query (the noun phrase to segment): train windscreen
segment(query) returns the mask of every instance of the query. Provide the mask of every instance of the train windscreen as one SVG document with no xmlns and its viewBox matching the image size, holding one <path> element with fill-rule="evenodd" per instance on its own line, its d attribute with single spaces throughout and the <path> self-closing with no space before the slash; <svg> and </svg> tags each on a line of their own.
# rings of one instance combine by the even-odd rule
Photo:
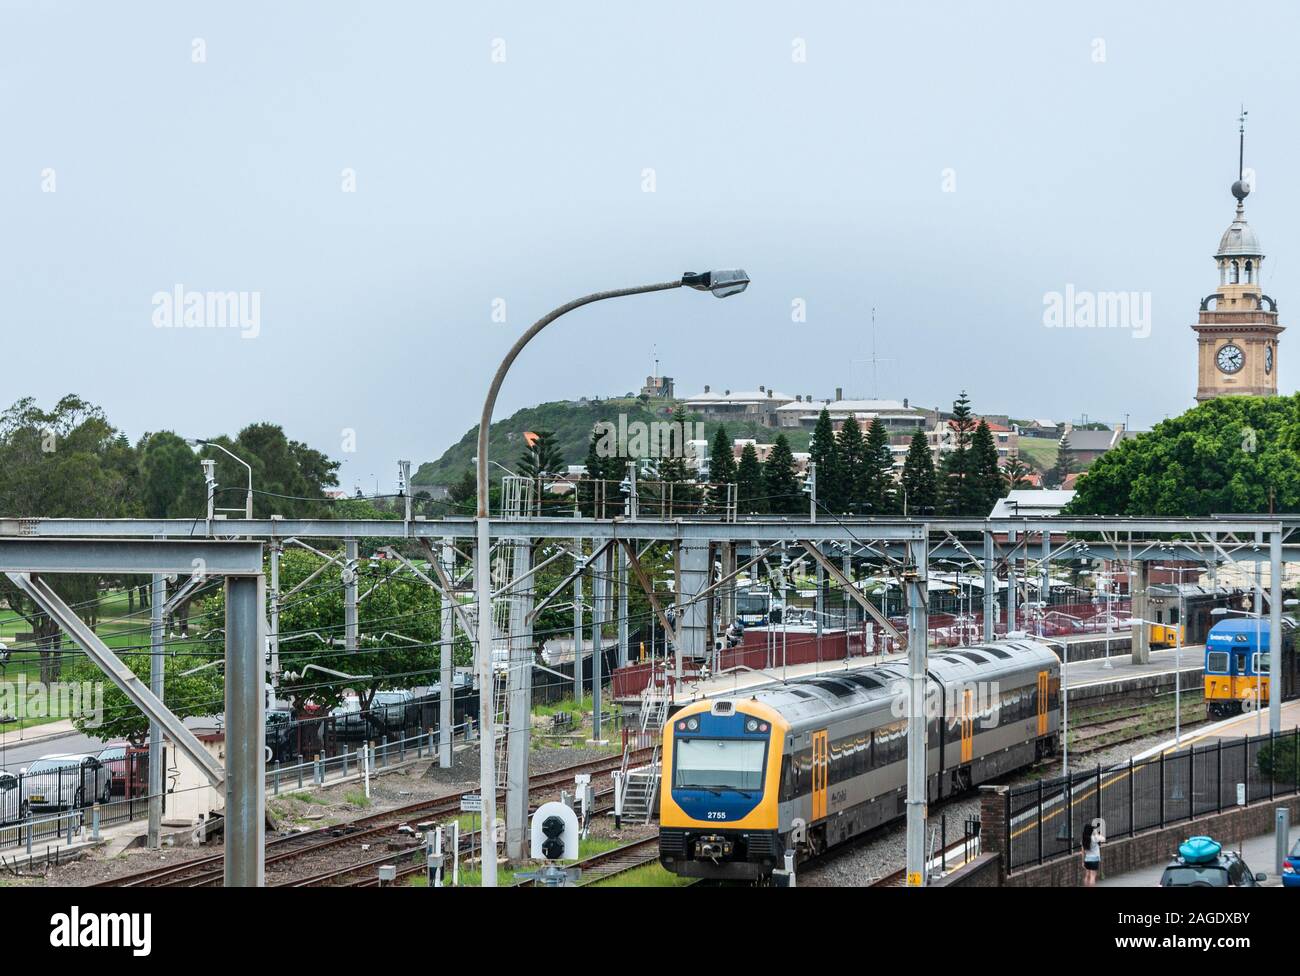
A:
<svg viewBox="0 0 1300 976">
<path fill-rule="evenodd" d="M 766 742 L 761 740 L 678 738 L 674 745 L 674 788 L 687 789 L 755 791 L 762 788 Z"/>
</svg>

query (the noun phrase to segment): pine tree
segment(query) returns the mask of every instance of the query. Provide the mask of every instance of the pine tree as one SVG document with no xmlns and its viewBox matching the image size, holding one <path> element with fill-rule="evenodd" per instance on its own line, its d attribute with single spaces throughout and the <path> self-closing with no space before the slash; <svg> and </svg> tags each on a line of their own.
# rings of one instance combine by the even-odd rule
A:
<svg viewBox="0 0 1300 976">
<path fill-rule="evenodd" d="M 716 512 L 725 512 L 728 493 L 727 485 L 737 481 L 737 467 L 725 426 L 719 425 L 710 448 L 709 471 L 709 480 L 713 487 L 710 492 L 710 508 Z"/>
<path fill-rule="evenodd" d="M 869 496 L 868 473 L 866 463 L 866 444 L 856 419 L 850 415 L 844 422 L 837 436 L 837 443 L 845 507 L 848 512 L 859 514 L 872 514 L 865 504 Z"/>
<path fill-rule="evenodd" d="M 763 467 L 758 458 L 754 444 L 750 442 L 745 444 L 737 470 L 736 480 L 737 486 L 737 511 L 741 514 L 765 514 L 769 509 L 767 501 Z"/>
<path fill-rule="evenodd" d="M 938 500 L 937 481 L 932 454 L 924 432 L 918 430 L 913 435 L 905 461 L 902 476 L 902 486 L 906 496 L 907 514 L 917 516 L 937 513 Z"/>
<path fill-rule="evenodd" d="M 659 478 L 664 496 L 664 514 L 670 516 L 677 514 L 689 514 L 697 510 L 703 495 L 697 486 L 694 473 L 687 464 L 687 450 L 686 439 L 690 426 L 684 406 L 679 404 L 673 414 L 673 423 L 679 435 L 671 444 L 668 456 L 661 458 L 659 465 Z"/>
<path fill-rule="evenodd" d="M 622 511 L 622 496 L 619 491 L 619 484 L 625 476 L 627 459 L 616 455 L 605 457 L 599 447 L 601 436 L 599 428 L 593 428 L 585 463 L 587 478 L 579 484 L 578 498 L 579 508 L 586 517 L 612 517 Z"/>
<path fill-rule="evenodd" d="M 544 488 L 544 476 L 558 474 L 564 466 L 564 460 L 557 443 L 554 431 L 544 430 L 532 434 L 532 442 L 525 449 L 516 466 L 517 473 L 532 480 L 534 484 L 534 504 L 536 512 L 540 514 Z"/>
<path fill-rule="evenodd" d="M 881 420 L 877 416 L 869 429 L 865 444 L 864 460 L 870 492 L 868 499 L 871 507 L 867 514 L 879 516 L 894 514 L 896 510 L 895 485 L 893 474 L 893 456 L 890 450 L 888 435 Z"/>
<path fill-rule="evenodd" d="M 944 515 L 955 516 L 975 514 L 966 510 L 971 500 L 967 490 L 970 462 L 969 456 L 971 440 L 976 424 L 971 411 L 967 394 L 963 391 L 954 403 L 953 415 L 948 425 L 954 439 L 954 446 L 952 450 L 943 454 L 939 469 L 939 507 Z"/>
<path fill-rule="evenodd" d="M 1044 474 L 1044 486 L 1050 488 L 1059 488 L 1070 474 L 1074 472 L 1075 466 L 1068 433 L 1060 439 L 1056 464 Z"/>
<path fill-rule="evenodd" d="M 804 510 L 805 502 L 800 483 L 795 471 L 795 462 L 787 439 L 784 434 L 777 434 L 772 452 L 763 467 L 763 482 L 769 510 L 774 513 L 787 514 L 798 513 Z"/>
<path fill-rule="evenodd" d="M 832 512 L 843 512 L 845 508 L 844 478 L 832 420 L 828 411 L 824 406 L 814 429 L 809 449 L 811 463 L 816 465 L 817 496 L 819 507 Z"/>
<path fill-rule="evenodd" d="M 987 422 L 981 418 L 972 437 L 969 458 L 969 475 L 966 486 L 968 500 L 965 506 L 969 514 L 987 516 L 1005 491 L 1005 480 L 1000 469 L 996 444 Z"/>
</svg>

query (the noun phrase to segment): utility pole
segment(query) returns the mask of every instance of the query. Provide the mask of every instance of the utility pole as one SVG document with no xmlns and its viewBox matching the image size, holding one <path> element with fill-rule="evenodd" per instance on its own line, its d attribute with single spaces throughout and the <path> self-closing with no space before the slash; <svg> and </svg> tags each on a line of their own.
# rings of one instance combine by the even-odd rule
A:
<svg viewBox="0 0 1300 976">
<path fill-rule="evenodd" d="M 152 850 L 160 849 L 163 796 L 162 726 L 155 720 L 151 719 L 149 726 L 148 770 L 148 807 L 147 847 Z M 164 618 L 166 598 L 166 576 L 154 572 L 151 587 L 151 625 L 150 690 L 159 701 L 164 701 Z"/>
<path fill-rule="evenodd" d="M 270 591 L 269 595 L 270 607 L 270 631 L 269 635 L 270 655 L 270 682 L 273 688 L 278 688 L 280 671 L 279 646 L 281 604 L 280 579 L 280 564 L 283 548 L 280 540 L 274 540 L 270 547 Z"/>
<path fill-rule="evenodd" d="M 345 649 L 352 652 L 358 651 L 359 633 L 357 604 L 358 600 L 358 544 L 356 538 L 345 539 L 345 561 L 343 570 L 345 622 Z"/>
<path fill-rule="evenodd" d="M 994 560 L 994 544 L 993 533 L 986 528 L 983 533 L 983 579 L 984 583 L 983 598 L 983 641 L 988 642 L 995 640 L 996 586 L 996 578 Z"/>
<path fill-rule="evenodd" d="M 577 571 L 583 557 L 583 543 L 581 538 L 574 538 L 574 545 L 573 622 L 574 662 L 574 678 L 573 695 L 575 706 L 582 700 L 584 688 L 584 665 L 581 647 L 583 640 L 583 610 L 582 605 L 583 593 L 582 574 Z"/>
<path fill-rule="evenodd" d="M 908 564 L 904 570 L 909 620 L 908 640 L 909 706 L 907 720 L 906 878 L 908 887 L 924 887 L 927 882 L 925 838 L 927 813 L 927 749 L 926 688 L 928 668 L 928 553 L 928 529 L 922 538 L 908 542 Z"/>
<path fill-rule="evenodd" d="M 450 768 L 453 764 L 454 714 L 454 674 L 455 592 L 442 588 L 440 612 L 441 635 L 440 652 L 439 734 L 439 765 L 443 768 Z M 446 580 L 454 580 L 454 551 L 451 538 L 444 537 L 440 549 L 440 558 Z"/>
<path fill-rule="evenodd" d="M 516 861 L 524 857 L 528 830 L 528 803 L 527 772 L 530 732 L 532 659 L 532 625 L 528 621 L 532 603 L 532 578 L 525 579 L 531 568 L 531 539 L 512 543 L 513 569 L 510 579 L 522 581 L 515 584 L 510 593 L 510 628 L 507 683 L 508 693 L 507 767 L 505 808 L 507 857 Z"/>
<path fill-rule="evenodd" d="M 591 622 L 593 741 L 599 743 L 602 737 L 601 708 L 601 690 L 603 665 L 601 647 L 601 632 L 604 613 L 605 575 L 602 571 L 602 564 L 607 561 L 603 556 L 593 560 L 591 568 L 592 580 L 592 618 Z"/>
</svg>

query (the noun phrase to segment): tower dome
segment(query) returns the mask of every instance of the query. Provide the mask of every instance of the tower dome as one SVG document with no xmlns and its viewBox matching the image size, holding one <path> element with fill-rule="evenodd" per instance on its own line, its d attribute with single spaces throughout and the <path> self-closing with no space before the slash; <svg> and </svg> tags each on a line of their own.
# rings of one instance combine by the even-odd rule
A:
<svg viewBox="0 0 1300 976">
<path fill-rule="evenodd" d="M 1223 234 L 1215 258 L 1242 256 L 1263 257 L 1262 248 L 1255 232 L 1246 221 L 1242 201 L 1243 197 L 1238 197 L 1238 204 L 1235 218 Z"/>
</svg>

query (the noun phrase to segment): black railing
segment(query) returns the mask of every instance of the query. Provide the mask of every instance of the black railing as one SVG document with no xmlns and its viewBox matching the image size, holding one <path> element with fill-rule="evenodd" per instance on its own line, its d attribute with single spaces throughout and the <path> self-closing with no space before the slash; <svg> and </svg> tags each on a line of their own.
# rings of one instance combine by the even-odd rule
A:
<svg viewBox="0 0 1300 976">
<path fill-rule="evenodd" d="M 1217 813 L 1231 807 L 1300 792 L 1300 732 L 1299 728 L 1274 736 L 1268 734 L 1189 747 L 1127 764 L 1085 771 L 1007 790 L 1005 851 L 1009 871 L 1079 852 L 1084 827 L 1100 820 L 1103 836 L 1111 840 Z"/>
</svg>

